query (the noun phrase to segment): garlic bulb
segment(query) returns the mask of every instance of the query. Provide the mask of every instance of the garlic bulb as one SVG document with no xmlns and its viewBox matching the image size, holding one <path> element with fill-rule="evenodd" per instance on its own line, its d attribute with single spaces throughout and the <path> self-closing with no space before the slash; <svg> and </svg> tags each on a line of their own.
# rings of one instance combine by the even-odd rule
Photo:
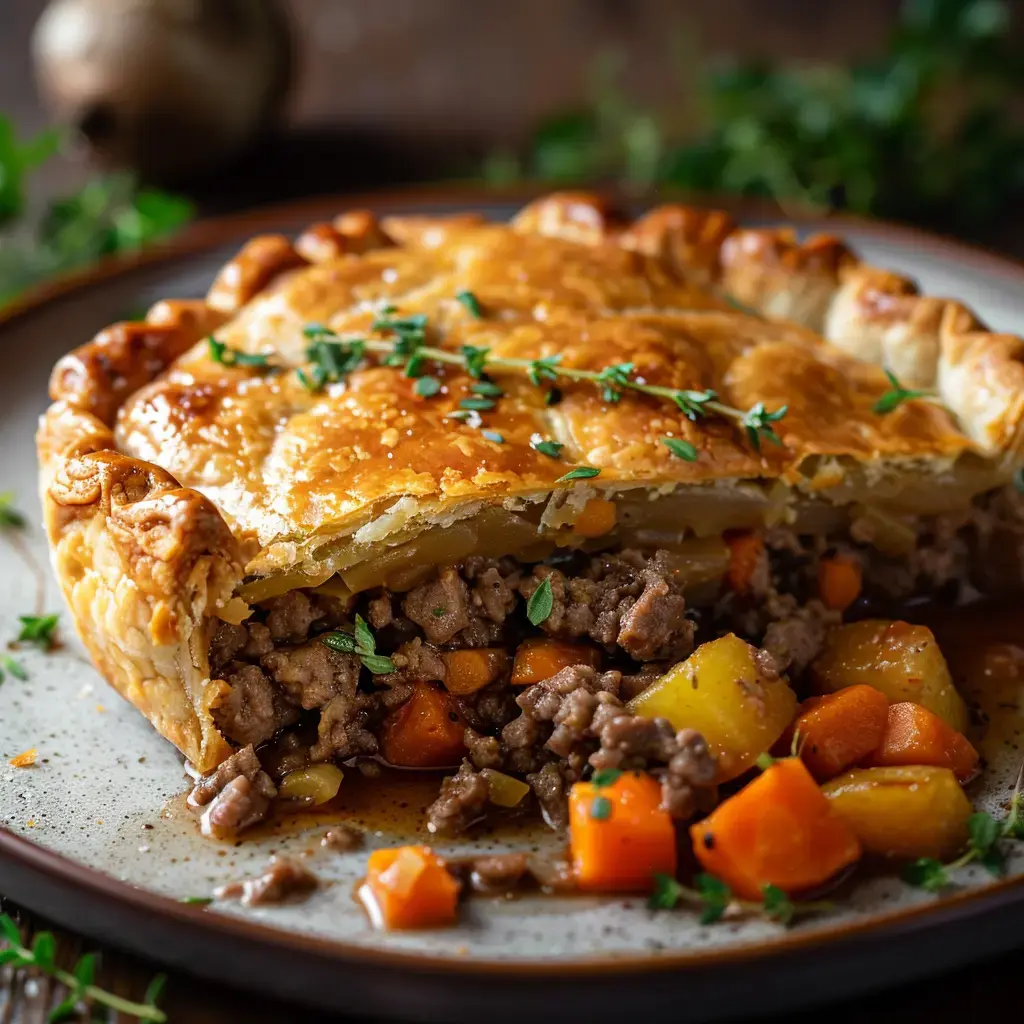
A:
<svg viewBox="0 0 1024 1024">
<path fill-rule="evenodd" d="M 292 38 L 284 15 L 276 0 L 52 0 L 36 26 L 32 45 L 40 90 L 59 118 L 77 131 L 102 165 L 132 168 L 147 180 L 163 183 L 177 182 L 208 170 L 239 151 L 280 107 L 291 78 Z"/>
</svg>

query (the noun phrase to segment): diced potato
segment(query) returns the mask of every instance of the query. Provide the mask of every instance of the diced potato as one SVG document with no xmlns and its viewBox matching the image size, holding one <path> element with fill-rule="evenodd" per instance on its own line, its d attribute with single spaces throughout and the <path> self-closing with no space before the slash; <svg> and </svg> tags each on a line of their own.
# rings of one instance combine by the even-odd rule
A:
<svg viewBox="0 0 1024 1024">
<path fill-rule="evenodd" d="M 948 769 L 925 766 L 871 768 L 851 771 L 825 784 L 823 790 L 835 809 L 850 825 L 866 851 L 903 859 L 928 857 L 944 860 L 954 857 L 965 845 L 967 838 L 967 820 L 973 809 L 952 771 Z"/>
<path fill-rule="evenodd" d="M 767 751 L 782 734 L 794 716 L 797 708 L 796 696 L 785 680 L 780 678 L 769 679 L 762 674 L 755 658 L 756 649 L 732 633 L 700 646 L 686 661 L 678 664 L 631 701 L 628 706 L 637 714 L 668 719 L 676 729 L 693 728 L 703 735 L 719 764 L 719 781 L 724 782 L 741 774 L 752 766 L 760 754 Z"/>
<path fill-rule="evenodd" d="M 282 799 L 302 801 L 315 806 L 325 803 L 333 798 L 338 793 L 343 777 L 343 771 L 334 764 L 321 763 L 287 773 L 279 784 L 279 795 Z"/>
<path fill-rule="evenodd" d="M 503 807 L 516 807 L 530 791 L 529 785 L 514 777 L 492 769 L 484 769 L 481 773 L 486 779 L 489 789 L 489 798 L 491 803 Z"/>
<path fill-rule="evenodd" d="M 967 708 L 953 682 L 944 657 L 933 634 L 928 628 L 900 621 L 880 620 L 865 620 L 836 628 L 830 634 L 824 650 L 811 669 L 818 693 L 826 693 L 857 684 L 867 684 L 883 692 L 892 703 L 908 701 L 921 705 L 941 718 L 959 732 L 965 732 L 968 724 Z"/>
</svg>

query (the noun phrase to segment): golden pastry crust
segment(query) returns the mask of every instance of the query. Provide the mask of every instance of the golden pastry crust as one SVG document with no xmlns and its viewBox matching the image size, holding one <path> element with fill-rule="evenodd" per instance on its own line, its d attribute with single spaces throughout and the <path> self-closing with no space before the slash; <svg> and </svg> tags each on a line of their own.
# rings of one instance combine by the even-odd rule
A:
<svg viewBox="0 0 1024 1024">
<path fill-rule="evenodd" d="M 58 363 L 51 382 L 52 405 L 38 434 L 45 515 L 57 573 L 79 629 L 102 672 L 203 771 L 230 751 L 208 714 L 224 687 L 210 676 L 207 648 L 214 622 L 246 614 L 237 593 L 244 576 L 265 576 L 285 589 L 310 584 L 427 536 L 453 530 L 489 510 L 536 508 L 544 530 L 568 524 L 593 493 L 635 501 L 659 494 L 764 492 L 772 480 L 784 480 L 790 494 L 848 502 L 871 490 L 912 506 L 921 479 L 970 495 L 1008 478 L 1019 450 L 1024 406 L 1023 342 L 989 333 L 958 303 L 921 297 L 906 279 L 862 265 L 840 241 L 822 236 L 800 243 L 790 230 L 740 230 L 724 214 L 668 205 L 628 224 L 595 197 L 579 193 L 550 196 L 527 207 L 506 227 L 475 216 L 377 218 L 363 210 L 308 229 L 294 245 L 280 235 L 254 239 L 221 271 L 205 302 L 161 303 L 142 324 L 118 324 Z M 324 323 L 343 337 L 374 337 L 372 323 L 384 303 L 427 318 L 430 345 L 456 352 L 466 345 L 488 348 L 493 357 L 528 359 L 559 355 L 562 366 L 598 371 L 612 363 L 631 363 L 642 381 L 675 389 L 714 390 L 735 409 L 789 407 L 777 429 L 783 444 L 755 451 L 734 423 L 713 416 L 693 423 L 671 403 L 628 392 L 608 403 L 589 382 L 559 382 L 563 400 L 553 407 L 525 377 L 501 376 L 504 395 L 482 425 L 449 419 L 474 382 L 463 369 L 440 366 L 441 395 L 422 398 L 399 370 L 371 364 L 313 393 L 290 371 L 305 364 L 305 324 Z M 908 386 L 935 388 L 945 405 L 910 401 L 883 418 L 871 408 L 889 386 L 879 366 L 895 369 Z M 272 356 L 275 372 L 212 362 L 204 337 L 211 331 L 232 350 Z M 599 478 L 566 486 L 557 479 L 576 463 L 600 468 Z M 694 462 L 678 458 L 662 443 L 665 436 L 688 441 L 698 450 Z M 565 445 L 559 461 L 535 450 L 540 437 Z M 471 290 L 485 311 L 478 319 L 455 298 Z"/>
</svg>

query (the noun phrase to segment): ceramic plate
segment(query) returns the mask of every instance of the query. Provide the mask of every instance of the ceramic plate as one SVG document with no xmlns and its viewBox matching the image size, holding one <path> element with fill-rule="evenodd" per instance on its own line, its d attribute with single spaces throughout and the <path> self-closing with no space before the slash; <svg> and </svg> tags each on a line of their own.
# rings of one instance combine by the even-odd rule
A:
<svg viewBox="0 0 1024 1024">
<path fill-rule="evenodd" d="M 787 930 L 761 920 L 733 921 L 702 927 L 691 912 L 652 913 L 641 899 L 527 898 L 471 901 L 459 928 L 391 935 L 372 930 L 352 895 L 367 855 L 318 852 L 325 822 L 310 819 L 232 846 L 203 840 L 180 806 L 185 783 L 180 755 L 100 679 L 74 636 L 48 568 L 36 494 L 33 430 L 47 402 L 46 379 L 56 358 L 114 320 L 133 318 L 158 298 L 199 296 L 242 238 L 262 230 L 293 232 L 344 207 L 367 205 L 381 212 L 445 212 L 470 207 L 503 217 L 517 206 L 488 197 L 448 196 L 345 199 L 203 225 L 177 247 L 130 268 L 107 267 L 25 306 L 0 325 L 0 491 L 14 489 L 29 528 L 0 538 L 0 638 L 14 637 L 20 613 L 60 611 L 64 644 L 56 653 L 17 652 L 29 678 L 7 677 L 0 689 L 0 887 L 9 896 L 68 925 L 196 973 L 348 1011 L 423 1019 L 520 1018 L 560 1002 L 599 1020 L 671 1005 L 675 1019 L 694 1019 L 781 1008 L 920 975 L 1024 942 L 1024 856 L 1012 861 L 1010 877 L 997 883 L 980 870 L 961 873 L 962 886 L 943 901 L 882 876 L 862 881 L 834 913 Z M 994 329 L 1024 332 L 1024 271 L 1005 261 L 927 236 L 871 224 L 832 220 L 826 228 L 849 239 L 869 261 L 916 276 L 930 294 L 950 294 L 971 304 Z M 246 911 L 227 902 L 201 910 L 178 902 L 255 871 L 271 852 L 308 852 L 313 870 L 329 885 L 305 903 Z M 1004 745 L 975 800 L 990 810 L 1005 800 L 1018 766 L 1014 748 Z M 551 846 L 553 839 L 537 830 L 457 842 L 442 849 L 461 853 Z M 369 827 L 371 846 L 415 837 L 405 825 L 354 806 L 349 812 Z M 8 758 L 34 746 L 39 758 L 32 768 L 8 768 Z M 431 799 L 413 788 L 408 801 Z M 763 219 L 738 211 L 750 223 Z"/>
</svg>

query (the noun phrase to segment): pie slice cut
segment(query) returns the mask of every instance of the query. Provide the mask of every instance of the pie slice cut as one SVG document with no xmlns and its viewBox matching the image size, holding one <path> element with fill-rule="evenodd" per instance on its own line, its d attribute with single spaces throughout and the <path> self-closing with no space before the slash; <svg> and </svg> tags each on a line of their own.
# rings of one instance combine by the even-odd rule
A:
<svg viewBox="0 0 1024 1024">
<path fill-rule="evenodd" d="M 139 323 L 116 324 L 57 363 L 38 437 L 45 516 L 57 574 L 79 631 L 102 673 L 203 773 L 253 746 L 271 777 L 308 763 L 371 757 L 411 767 L 466 766 L 526 776 L 541 800 L 574 771 L 577 737 L 567 702 L 551 719 L 522 688 L 573 668 L 579 713 L 631 697 L 704 638 L 732 631 L 761 645 L 776 672 L 799 676 L 852 602 L 881 602 L 961 586 L 1019 586 L 1021 526 L 1012 478 L 1021 461 L 1024 341 L 990 332 L 960 303 L 921 296 L 907 279 L 864 265 L 837 239 L 738 227 L 724 214 L 666 205 L 630 223 L 590 194 L 555 194 L 532 203 L 507 225 L 472 216 L 383 218 L 359 211 L 313 227 L 293 243 L 278 235 L 253 239 L 219 275 L 205 301 L 162 301 Z M 445 783 L 437 828 L 469 822 L 473 781 Z M 824 564 L 847 563 L 855 589 L 821 588 Z M 409 721 L 433 723 L 410 755 Z"/>
</svg>

